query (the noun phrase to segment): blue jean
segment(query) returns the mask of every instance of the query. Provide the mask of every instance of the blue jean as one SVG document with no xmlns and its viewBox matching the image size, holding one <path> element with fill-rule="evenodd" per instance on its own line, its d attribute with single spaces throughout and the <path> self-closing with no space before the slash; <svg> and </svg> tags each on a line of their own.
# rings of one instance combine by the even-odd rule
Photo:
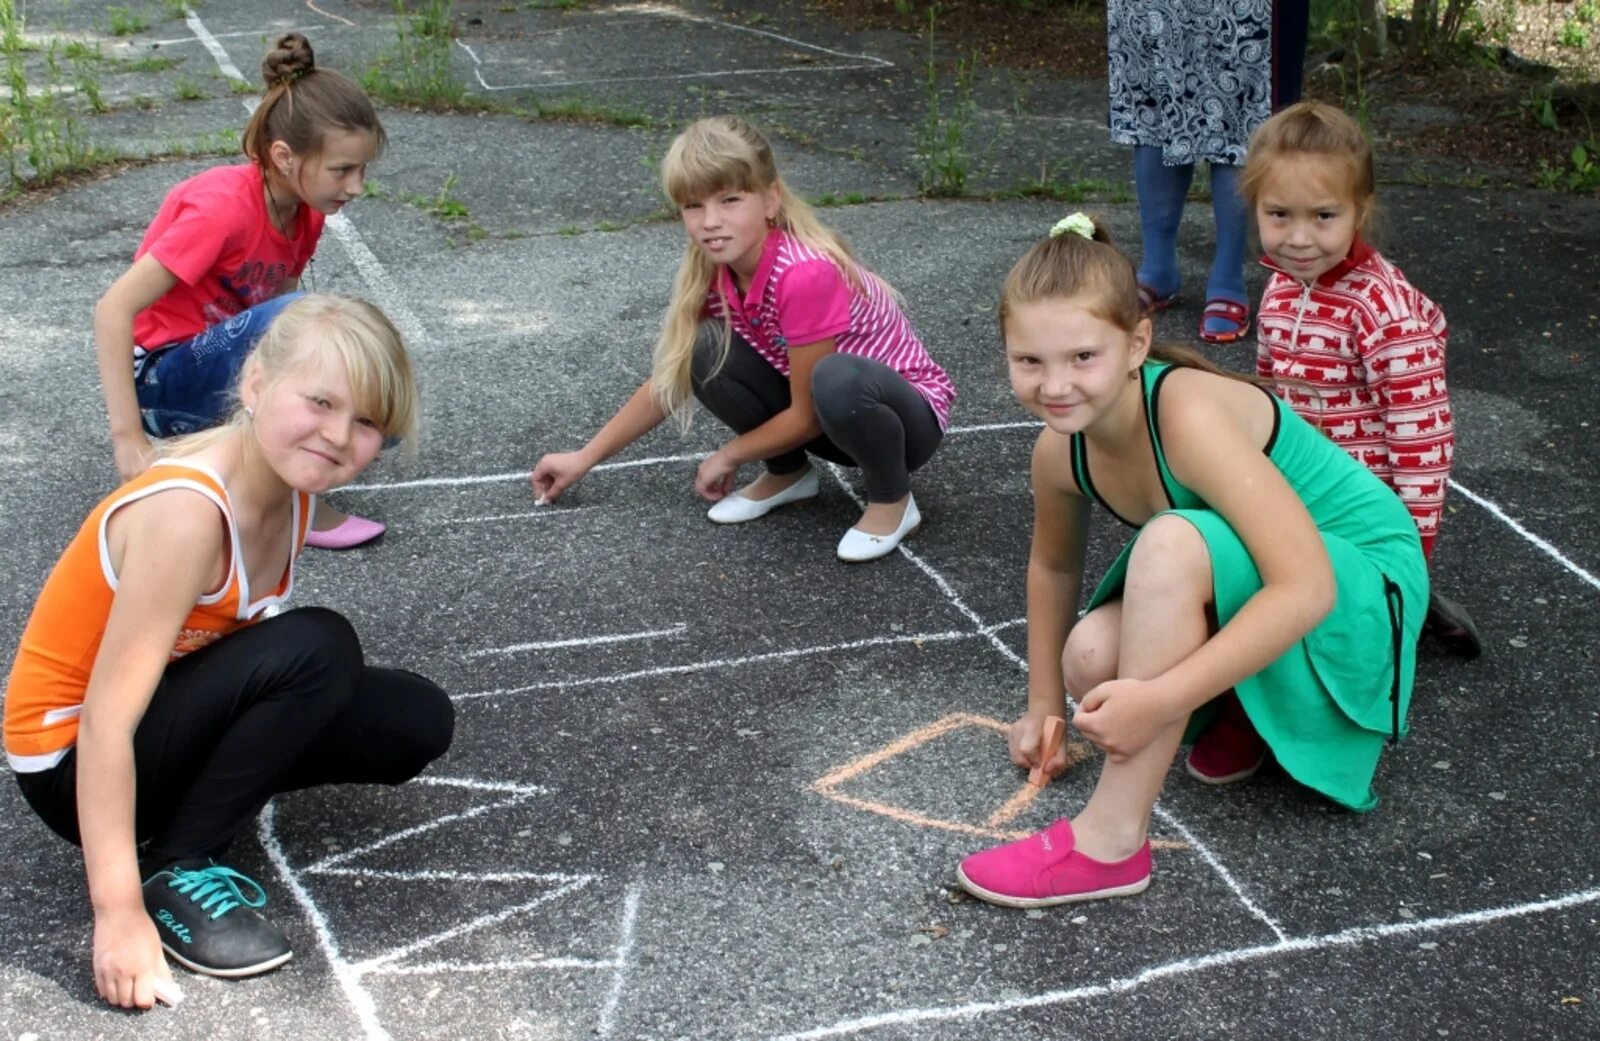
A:
<svg viewBox="0 0 1600 1041">
<path fill-rule="evenodd" d="M 234 385 L 246 357 L 284 307 L 304 294 L 297 292 L 284 294 L 241 312 L 190 339 L 155 348 L 135 349 L 134 380 L 143 426 L 150 435 L 163 438 L 195 432 L 222 423 L 232 411 Z"/>
</svg>

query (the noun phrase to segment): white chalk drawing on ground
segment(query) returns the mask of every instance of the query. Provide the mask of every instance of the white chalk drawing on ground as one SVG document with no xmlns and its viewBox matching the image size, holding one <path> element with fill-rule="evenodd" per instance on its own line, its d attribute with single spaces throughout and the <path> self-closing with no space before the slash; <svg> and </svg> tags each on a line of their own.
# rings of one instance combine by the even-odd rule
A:
<svg viewBox="0 0 1600 1041">
<path fill-rule="evenodd" d="M 484 90 L 493 91 L 566 87 L 627 82 L 695 80 L 739 76 L 829 72 L 894 67 L 893 62 L 871 55 L 841 51 L 752 26 L 736 24 L 694 15 L 677 8 L 653 4 L 643 4 L 617 10 L 625 16 L 590 19 L 580 27 L 566 28 L 542 35 L 568 35 L 585 29 L 632 22 L 652 23 L 658 27 L 667 22 L 694 23 L 718 30 L 747 34 L 803 54 L 791 64 L 745 68 L 725 67 L 686 72 L 568 78 L 562 79 L 562 70 L 536 71 L 527 74 L 540 78 L 518 83 L 491 83 L 485 76 L 485 71 L 503 63 L 484 58 L 474 46 L 458 38 L 456 42 L 473 62 L 475 79 Z M 813 54 L 823 56 L 821 60 L 812 59 Z"/>
<path fill-rule="evenodd" d="M 457 823 L 508 810 L 548 793 L 543 787 L 469 778 L 424 776 L 408 784 L 462 789 L 487 798 L 468 809 L 439 816 L 389 833 L 364 845 L 301 865 L 292 864 L 277 831 L 276 806 L 267 805 L 257 823 L 260 842 L 314 931 L 319 946 L 357 1018 L 367 1041 L 393 1041 L 366 981 L 374 976 L 496 972 L 557 971 L 611 972 L 612 978 L 597 1016 L 596 1036 L 609 1038 L 629 966 L 641 894 L 638 886 L 629 887 L 619 914 L 618 941 L 608 955 L 588 958 L 538 956 L 488 962 L 472 962 L 448 959 L 422 960 L 418 957 L 444 944 L 535 912 L 589 887 L 599 875 L 516 870 L 512 871 L 398 870 L 361 867 L 358 860 L 376 851 Z M 474 888 L 496 884 L 538 889 L 532 898 L 511 903 L 357 960 L 348 957 L 338 934 L 312 892 L 319 878 L 377 879 L 392 883 L 419 882 L 457 884 Z"/>
</svg>

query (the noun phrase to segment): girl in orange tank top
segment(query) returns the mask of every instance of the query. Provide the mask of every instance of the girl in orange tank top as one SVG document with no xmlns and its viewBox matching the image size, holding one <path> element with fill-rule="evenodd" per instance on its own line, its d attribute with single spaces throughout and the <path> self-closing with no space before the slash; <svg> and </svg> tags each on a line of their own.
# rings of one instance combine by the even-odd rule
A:
<svg viewBox="0 0 1600 1041">
<path fill-rule="evenodd" d="M 386 437 L 415 438 L 416 389 L 400 335 L 376 307 L 352 298 L 313 294 L 284 307 L 245 364 L 237 389 L 239 408 L 228 423 L 174 444 L 170 456 L 121 487 L 92 510 L 45 582 L 21 641 L 5 691 L 5 751 L 27 801 L 53 831 L 82 847 L 94 915 L 93 969 L 97 991 L 113 1005 L 145 1007 L 174 993 L 162 950 L 193 971 L 234 978 L 273 969 L 293 956 L 287 937 L 258 912 L 267 896 L 257 883 L 220 862 L 234 836 L 275 793 L 327 783 L 402 783 L 447 749 L 454 716 L 446 693 L 420 675 L 368 666 L 349 622 L 327 609 L 280 610 L 293 589 L 295 561 L 315 517 L 315 495 L 350 481 L 375 458 Z"/>
</svg>

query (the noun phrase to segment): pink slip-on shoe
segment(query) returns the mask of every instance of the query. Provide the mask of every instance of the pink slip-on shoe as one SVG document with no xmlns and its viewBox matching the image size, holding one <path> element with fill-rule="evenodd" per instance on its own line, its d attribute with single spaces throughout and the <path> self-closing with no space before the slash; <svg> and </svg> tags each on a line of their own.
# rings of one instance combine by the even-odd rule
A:
<svg viewBox="0 0 1600 1041">
<path fill-rule="evenodd" d="M 1255 730 L 1236 695 L 1227 694 L 1215 720 L 1196 740 L 1186 760 L 1186 769 L 1195 778 L 1206 784 L 1223 785 L 1243 780 L 1254 774 L 1264 762 L 1268 753 L 1267 745 Z"/>
<path fill-rule="evenodd" d="M 348 515 L 341 524 L 325 531 L 312 530 L 307 532 L 306 545 L 319 548 L 339 550 L 351 548 L 368 543 L 382 535 L 386 530 L 386 524 L 354 515 Z"/>
<path fill-rule="evenodd" d="M 957 869 L 957 878 L 964 889 L 985 901 L 1007 907 L 1032 908 L 1137 894 L 1148 887 L 1153 866 L 1148 840 L 1129 858 L 1115 862 L 1101 862 L 1075 850 L 1075 838 L 1070 820 L 1063 818 L 1030 837 L 968 856 Z"/>
</svg>

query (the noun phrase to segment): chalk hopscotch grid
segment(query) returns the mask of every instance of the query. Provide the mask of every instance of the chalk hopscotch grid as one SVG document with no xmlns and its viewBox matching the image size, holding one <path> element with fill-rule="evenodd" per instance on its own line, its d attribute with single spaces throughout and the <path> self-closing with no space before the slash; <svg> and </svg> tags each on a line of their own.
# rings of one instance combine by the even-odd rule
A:
<svg viewBox="0 0 1600 1041">
<path fill-rule="evenodd" d="M 695 15 L 673 8 L 645 9 L 640 15 L 620 18 L 592 19 L 584 27 L 641 22 L 659 23 L 665 19 L 702 24 L 713 28 L 745 33 L 775 40 L 792 47 L 841 59 L 838 63 L 757 68 L 725 68 L 699 72 L 594 77 L 582 79 L 550 79 L 511 84 L 492 84 L 484 76 L 485 63 L 476 50 L 465 41 L 457 39 L 457 43 L 472 61 L 474 78 L 484 90 L 495 91 L 567 87 L 613 83 L 675 81 L 758 75 L 829 72 L 876 68 L 893 68 L 893 62 L 872 55 L 844 52 L 751 26 L 740 25 Z"/>
<path fill-rule="evenodd" d="M 1216 857 L 1184 825 L 1157 804 L 1156 814 L 1189 841 L 1253 915 L 1269 927 L 1279 942 L 1171 962 L 1116 981 L 1008 1001 L 903 1011 L 856 1019 L 775 1040 L 784 1041 L 837 1036 L 903 1023 L 959 1018 L 1122 993 L 1156 979 L 1230 965 L 1283 952 L 1315 950 L 1401 934 L 1475 924 L 1572 907 L 1600 900 L 1600 889 L 1582 891 L 1559 898 L 1425 920 L 1356 928 L 1314 937 L 1288 938 L 1276 921 L 1254 903 Z M 493 913 L 361 963 L 345 962 L 324 916 L 288 862 L 273 828 L 274 809 L 269 803 L 259 821 L 261 842 L 315 928 L 322 946 L 369 1039 L 390 1037 L 377 1019 L 375 1003 L 358 978 L 444 940 L 518 914 L 586 885 L 592 877 L 516 872 L 459 877 L 495 881 L 535 878 L 563 883 L 550 895 Z M 493 970 L 508 965 L 523 968 L 539 965 L 617 970 L 596 1033 L 609 1037 L 632 948 L 640 892 L 636 885 L 627 894 L 617 955 L 610 961 L 567 959 L 466 966 L 444 963 L 389 969 L 396 973 Z M 368 285 L 415 343 L 427 343 L 426 330 L 407 306 L 386 271 L 349 222 L 338 215 L 329 223 Z M 960 597 L 938 571 L 903 544 L 897 550 L 927 576 L 977 629 L 951 637 L 981 636 L 1007 660 L 1025 670 L 1027 664 L 995 634 L 1011 622 L 988 626 Z M 1527 529 L 1492 501 L 1451 479 L 1452 486 L 1585 583 L 1600 590 L 1600 581 L 1547 541 Z M 861 66 L 832 66 L 641 77 L 628 79 L 677 79 L 893 65 L 872 56 L 843 54 L 762 30 L 687 16 L 691 20 L 772 37 L 800 47 L 866 61 Z M 248 83 L 191 8 L 185 10 L 186 22 L 227 77 Z M 367 872 L 339 867 L 329 858 L 301 871 L 334 875 Z M 435 480 L 349 487 L 351 491 L 441 485 Z M 452 484 L 483 483 L 527 476 L 522 473 L 451 480 Z M 612 468 L 700 458 L 704 454 L 613 464 Z M 988 424 L 973 431 L 1038 427 L 1033 422 Z M 828 465 L 835 479 L 859 505 L 861 501 L 836 466 Z M 407 830 L 413 833 L 476 814 L 471 811 Z M 441 873 L 385 872 L 377 877 L 439 877 Z M 480 783 L 447 778 L 422 778 L 417 783 Z M 542 83 L 546 86 L 569 86 L 606 80 Z M 480 85 L 490 90 L 515 88 L 489 85 L 475 68 Z M 392 835 L 362 851 L 399 839 Z M 504 515 L 477 520 L 513 519 L 523 515 Z M 479 68 L 482 63 L 471 49 L 462 44 Z M 538 789 L 527 788 L 521 797 L 531 797 Z M 512 804 L 504 801 L 479 812 Z"/>
<path fill-rule="evenodd" d="M 389 1041 L 391 1036 L 380 1022 L 376 1003 L 362 982 L 362 976 L 386 971 L 386 966 L 419 951 L 536 908 L 589 885 L 594 876 L 533 875 L 516 880 L 556 881 L 557 888 L 531 901 L 497 911 L 354 965 L 344 960 L 330 925 L 284 852 L 275 831 L 275 807 L 269 802 L 258 819 L 260 842 L 311 923 L 324 952 L 369 1041 Z M 407 304 L 395 283 L 348 219 L 337 213 L 327 222 L 374 297 L 413 344 L 421 348 L 431 342 L 426 329 Z M 415 783 L 450 784 L 516 793 L 512 798 L 462 814 L 451 815 L 389 836 L 373 844 L 301 870 L 306 874 L 371 874 L 375 877 L 428 878 L 427 873 L 376 873 L 336 867 L 338 862 L 412 835 L 515 804 L 544 791 L 540 788 L 445 778 L 419 778 Z M 520 968 L 613 969 L 614 977 L 595 1032 L 602 1038 L 609 1038 L 630 959 L 641 888 L 631 886 L 624 901 L 622 936 L 615 957 L 609 961 L 550 959 L 517 963 Z M 185 24 L 211 55 L 225 78 L 248 82 L 192 8 L 184 7 Z M 460 881 L 505 882 L 507 873 L 462 874 Z M 432 971 L 456 971 L 447 963 L 434 963 Z M 253 112 L 256 101 L 246 100 L 243 107 Z M 480 966 L 468 966 L 465 971 L 482 971 Z"/>
</svg>

